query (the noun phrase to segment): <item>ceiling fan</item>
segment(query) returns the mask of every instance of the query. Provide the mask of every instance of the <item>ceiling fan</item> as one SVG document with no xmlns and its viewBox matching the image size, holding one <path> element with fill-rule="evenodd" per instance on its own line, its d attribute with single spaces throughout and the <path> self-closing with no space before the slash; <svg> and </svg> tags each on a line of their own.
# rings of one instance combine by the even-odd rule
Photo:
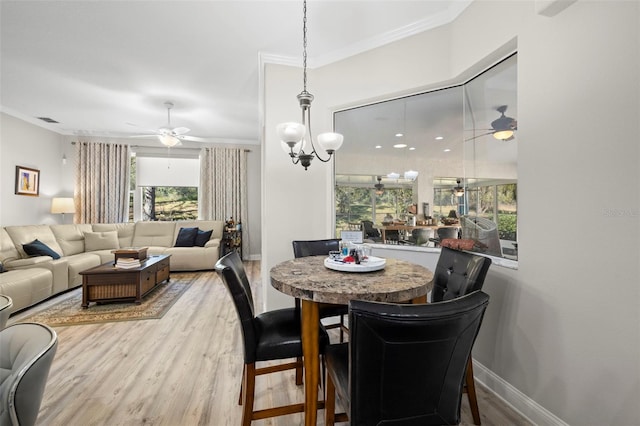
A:
<svg viewBox="0 0 640 426">
<path fill-rule="evenodd" d="M 156 130 L 148 130 L 155 133 L 151 134 L 139 135 L 131 136 L 135 138 L 144 138 L 146 137 L 157 136 L 162 144 L 168 147 L 172 147 L 178 145 L 183 140 L 199 142 L 207 142 L 206 138 L 185 135 L 191 130 L 186 127 L 178 127 L 172 128 L 171 123 L 170 112 L 174 105 L 171 101 L 166 101 L 164 104 L 167 109 L 167 124 L 164 126 Z"/>
<path fill-rule="evenodd" d="M 376 189 L 375 193 L 378 195 L 382 195 L 384 191 L 384 184 L 381 183 L 382 178 L 381 176 L 377 176 L 377 179 L 378 183 L 374 185 L 375 191 Z"/>
<path fill-rule="evenodd" d="M 464 194 L 464 188 L 465 187 L 461 186 L 461 179 L 457 179 L 457 186 L 455 187 L 451 190 L 452 194 L 458 197 L 463 196 Z"/>
<path fill-rule="evenodd" d="M 503 105 L 496 108 L 497 111 L 501 113 L 501 116 L 495 120 L 491 122 L 491 129 L 484 129 L 489 132 L 467 139 L 467 141 L 475 139 L 482 136 L 491 135 L 498 140 L 507 141 L 513 140 L 515 138 L 514 133 L 517 128 L 517 120 L 504 115 L 508 107 L 507 105 Z"/>
</svg>

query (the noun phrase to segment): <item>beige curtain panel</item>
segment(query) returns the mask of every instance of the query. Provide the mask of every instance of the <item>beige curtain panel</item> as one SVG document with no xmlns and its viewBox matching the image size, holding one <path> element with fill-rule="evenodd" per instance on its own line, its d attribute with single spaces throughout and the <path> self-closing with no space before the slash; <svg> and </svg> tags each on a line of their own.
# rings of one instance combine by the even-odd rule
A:
<svg viewBox="0 0 640 426">
<path fill-rule="evenodd" d="M 243 253 L 247 253 L 249 237 L 246 228 L 248 214 L 247 209 L 247 150 L 236 148 L 226 148 L 214 147 L 212 148 L 203 148 L 200 157 L 200 177 L 199 200 L 200 218 L 207 220 L 225 220 L 232 216 L 236 222 L 241 221 L 243 225 Z"/>
<path fill-rule="evenodd" d="M 76 142 L 76 151 L 77 156 L 75 195 L 76 212 L 74 219 L 74 223 L 116 223 L 128 221 L 129 199 L 130 153 L 129 145 L 104 143 L 82 142 Z"/>
</svg>

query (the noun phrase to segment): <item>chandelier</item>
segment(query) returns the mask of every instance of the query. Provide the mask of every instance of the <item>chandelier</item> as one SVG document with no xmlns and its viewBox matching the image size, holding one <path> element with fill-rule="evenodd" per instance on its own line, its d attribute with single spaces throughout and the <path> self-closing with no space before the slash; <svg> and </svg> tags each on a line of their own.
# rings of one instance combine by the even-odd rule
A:
<svg viewBox="0 0 640 426">
<path fill-rule="evenodd" d="M 318 158 L 322 162 L 326 162 L 330 161 L 334 152 L 340 148 L 343 142 L 343 135 L 331 132 L 319 134 L 317 140 L 317 145 L 329 155 L 324 159 L 316 149 L 313 139 L 311 129 L 311 117 L 310 112 L 311 106 L 314 96 L 307 91 L 307 5 L 306 0 L 304 0 L 303 5 L 303 89 L 301 93 L 297 95 L 298 102 L 302 110 L 302 123 L 292 122 L 287 122 L 279 124 L 276 129 L 279 138 L 283 149 L 291 158 L 293 164 L 301 164 L 306 171 L 314 158 Z M 310 152 L 304 151 L 310 149 Z"/>
</svg>

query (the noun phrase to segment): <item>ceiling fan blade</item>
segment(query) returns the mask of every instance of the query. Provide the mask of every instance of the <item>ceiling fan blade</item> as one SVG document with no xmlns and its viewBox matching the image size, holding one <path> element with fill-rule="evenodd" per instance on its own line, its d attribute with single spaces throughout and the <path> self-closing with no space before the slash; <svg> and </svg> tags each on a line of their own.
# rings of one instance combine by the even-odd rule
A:
<svg viewBox="0 0 640 426">
<path fill-rule="evenodd" d="M 189 132 L 190 130 L 189 128 L 183 127 L 178 127 L 176 128 L 175 128 L 171 131 L 176 135 L 181 135 Z"/>
<path fill-rule="evenodd" d="M 216 142 L 209 138 L 205 138 L 193 136 L 180 135 L 179 138 L 183 140 L 196 142 L 207 143 Z"/>
<path fill-rule="evenodd" d="M 145 135 L 133 135 L 127 136 L 130 138 L 145 138 L 156 137 L 159 135 L 157 134 L 149 134 Z"/>
<path fill-rule="evenodd" d="M 477 135 L 471 138 L 467 139 L 465 139 L 465 143 L 467 141 L 471 141 L 483 136 L 490 135 L 491 135 L 495 132 L 493 131 L 491 131 L 486 133 L 478 135 Z"/>
</svg>

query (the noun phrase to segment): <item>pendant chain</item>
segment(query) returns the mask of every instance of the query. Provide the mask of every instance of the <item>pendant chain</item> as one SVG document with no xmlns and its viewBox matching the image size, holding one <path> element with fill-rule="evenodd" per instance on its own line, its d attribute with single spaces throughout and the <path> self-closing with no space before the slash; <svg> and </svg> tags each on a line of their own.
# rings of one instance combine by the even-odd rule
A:
<svg viewBox="0 0 640 426">
<path fill-rule="evenodd" d="M 307 5 L 306 0 L 304 0 L 303 5 L 303 92 L 307 92 Z"/>
</svg>

